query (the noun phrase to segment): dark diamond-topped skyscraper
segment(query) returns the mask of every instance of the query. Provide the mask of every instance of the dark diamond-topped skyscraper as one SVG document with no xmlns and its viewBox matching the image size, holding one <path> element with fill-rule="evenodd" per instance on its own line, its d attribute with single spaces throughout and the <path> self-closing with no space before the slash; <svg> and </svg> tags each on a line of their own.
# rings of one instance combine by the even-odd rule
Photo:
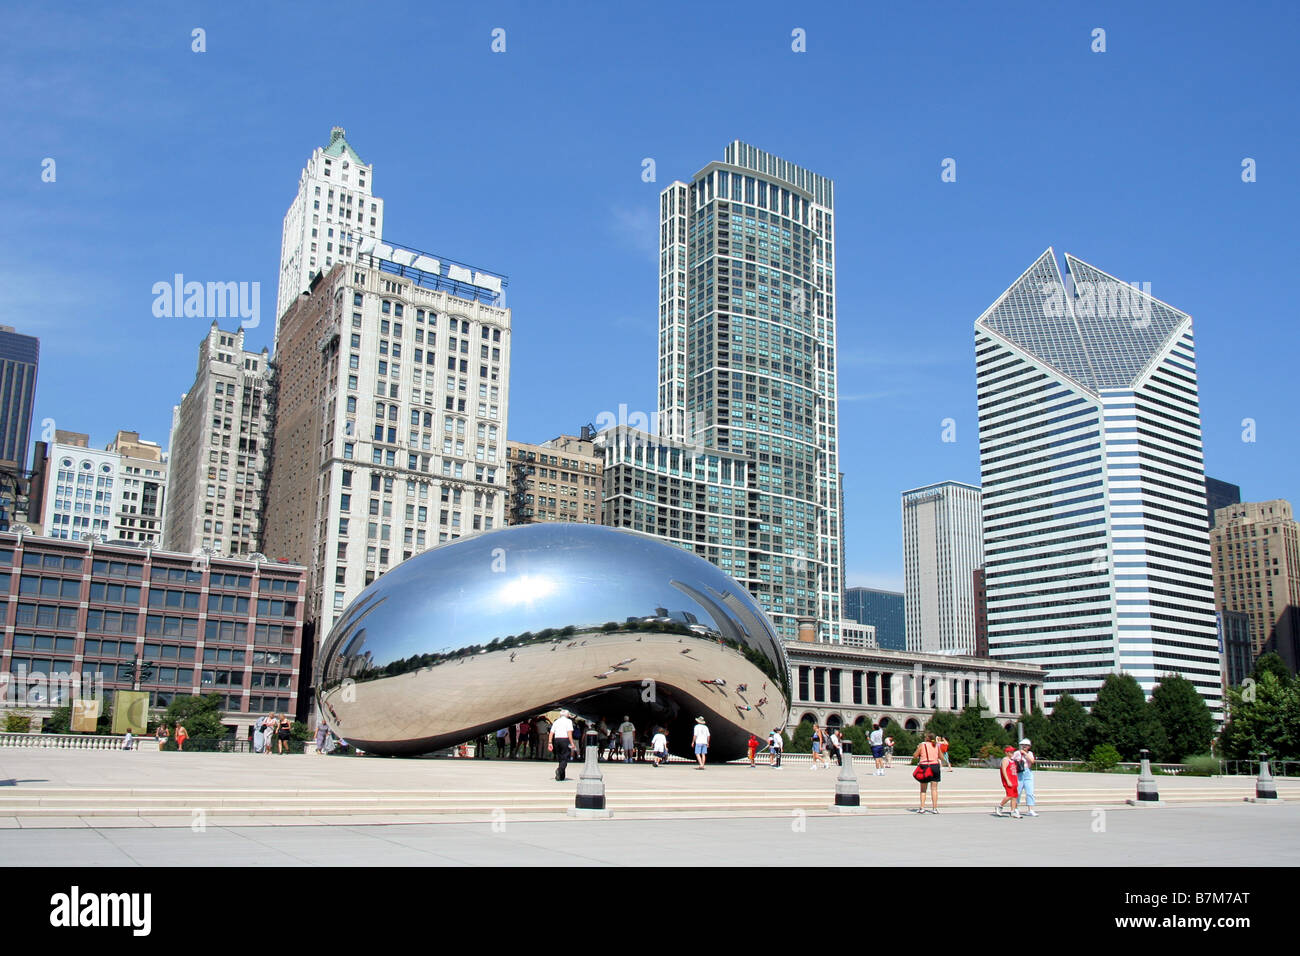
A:
<svg viewBox="0 0 1300 956">
<path fill-rule="evenodd" d="M 1066 254 L 1064 278 L 1050 247 L 975 323 L 989 655 L 1039 663 L 1047 669 L 1044 696 L 1049 705 L 1066 692 L 1090 705 L 1106 674 L 1120 670 L 1134 675 L 1147 693 L 1169 672 L 1181 673 L 1196 685 L 1216 715 L 1223 708 L 1211 570 L 1195 352 L 1191 318 L 1133 286 Z"/>
</svg>

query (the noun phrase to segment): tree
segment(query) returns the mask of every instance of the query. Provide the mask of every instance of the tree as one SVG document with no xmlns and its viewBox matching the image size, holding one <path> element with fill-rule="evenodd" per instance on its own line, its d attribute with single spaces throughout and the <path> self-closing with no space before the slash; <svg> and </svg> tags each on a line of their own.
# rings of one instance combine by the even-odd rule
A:
<svg viewBox="0 0 1300 956">
<path fill-rule="evenodd" d="M 800 722 L 786 746 L 787 753 L 811 753 L 811 746 L 813 730 L 813 724 L 806 720 Z"/>
<path fill-rule="evenodd" d="M 925 724 L 925 730 L 947 738 L 951 741 L 956 734 L 959 721 L 959 715 L 951 711 L 937 711 Z"/>
<path fill-rule="evenodd" d="M 985 744 L 991 744 L 999 749 L 1010 743 L 1010 736 L 996 720 L 982 716 L 982 709 L 977 705 L 973 704 L 966 707 L 957 717 L 950 741 L 961 743 L 968 753 L 978 753 Z"/>
<path fill-rule="evenodd" d="M 1274 672 L 1267 670 L 1261 673 L 1255 685 L 1246 693 L 1243 688 L 1230 688 L 1228 692 L 1228 718 L 1220 737 L 1221 754 L 1227 759 L 1250 760 L 1257 759 L 1260 752 L 1265 752 L 1275 759 L 1300 759 L 1300 682 L 1280 679 Z"/>
<path fill-rule="evenodd" d="M 222 701 L 222 694 L 209 694 L 201 696 L 178 695 L 174 697 L 164 713 L 163 722 L 173 728 L 172 735 L 174 739 L 174 728 L 179 723 L 184 724 L 190 738 L 223 738 L 227 735 L 220 716 Z"/>
<path fill-rule="evenodd" d="M 1040 743 L 1045 753 L 1049 753 L 1054 759 L 1073 760 L 1084 760 L 1088 755 L 1087 745 L 1089 716 L 1082 704 L 1067 692 L 1058 698 L 1047 721 L 1046 741 Z"/>
<path fill-rule="evenodd" d="M 1193 684 L 1179 674 L 1165 675 L 1153 691 L 1150 705 L 1163 729 L 1168 744 L 1163 757 L 1170 762 L 1180 762 L 1183 758 L 1207 753 L 1214 730 L 1214 721 L 1209 709 Z"/>
<path fill-rule="evenodd" d="M 1162 726 L 1147 701 L 1141 687 L 1132 675 L 1112 672 L 1104 681 L 1091 712 L 1090 737 L 1094 745 L 1111 744 L 1120 754 L 1123 761 L 1137 760 L 1144 748 L 1157 755 L 1164 753 L 1168 746 Z"/>
<path fill-rule="evenodd" d="M 861 725 L 847 725 L 841 728 L 846 741 L 852 744 L 852 754 L 857 755 L 870 754 L 870 749 L 866 731 Z"/>
<path fill-rule="evenodd" d="M 1036 757 L 1055 757 L 1054 752 L 1050 746 L 1049 721 L 1040 708 L 1034 707 L 1029 714 L 1022 715 L 1021 720 L 1024 736 L 1030 740 Z"/>
<path fill-rule="evenodd" d="M 883 727 L 885 738 L 892 737 L 894 740 L 894 756 L 908 762 L 919 745 L 921 738 L 901 725 L 891 721 Z"/>
<path fill-rule="evenodd" d="M 1291 674 L 1284 660 L 1275 652 L 1266 652 L 1257 660 L 1252 673 L 1253 679 L 1258 683 L 1263 673 L 1271 673 L 1278 677 L 1283 686 L 1291 681 Z"/>
</svg>

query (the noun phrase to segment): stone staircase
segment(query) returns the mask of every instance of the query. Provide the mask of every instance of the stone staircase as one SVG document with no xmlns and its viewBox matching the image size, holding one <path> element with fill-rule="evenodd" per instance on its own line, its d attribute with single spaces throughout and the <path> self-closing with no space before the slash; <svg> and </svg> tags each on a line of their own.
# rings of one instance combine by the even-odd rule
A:
<svg viewBox="0 0 1300 956">
<path fill-rule="evenodd" d="M 104 827 L 134 819 L 154 825 L 188 825 L 199 816 L 210 822 L 229 820 L 275 823 L 294 821 L 363 824 L 381 822 L 434 822 L 458 816 L 479 817 L 496 813 L 558 815 L 573 805 L 576 777 L 552 788 L 509 790 L 437 790 L 104 788 L 0 787 L 0 819 L 8 818 L 18 825 L 51 825 L 73 817 Z M 683 813 L 714 816 L 737 816 L 826 811 L 833 801 L 833 786 L 815 789 L 643 789 L 608 787 L 607 806 L 617 814 L 659 816 Z M 1061 788 L 1039 795 L 1039 809 L 1121 806 L 1134 795 L 1132 787 Z M 1162 800 L 1171 804 L 1236 804 L 1253 795 L 1253 779 L 1240 777 L 1240 786 L 1177 787 L 1161 791 Z M 917 788 L 910 786 L 904 789 L 863 787 L 863 804 L 869 811 L 900 812 L 917 805 Z M 955 790 L 940 794 L 941 810 L 991 810 L 999 798 L 997 793 Z"/>
</svg>

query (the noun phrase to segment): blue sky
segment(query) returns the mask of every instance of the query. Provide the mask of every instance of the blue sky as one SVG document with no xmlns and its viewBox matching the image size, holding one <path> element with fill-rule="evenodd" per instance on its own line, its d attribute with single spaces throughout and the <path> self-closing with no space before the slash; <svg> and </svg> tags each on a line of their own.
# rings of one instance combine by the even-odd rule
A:
<svg viewBox="0 0 1300 956">
<path fill-rule="evenodd" d="M 4 230 L 0 231 L 0 321 L 43 340 L 36 416 L 105 444 L 120 427 L 166 444 L 172 407 L 189 384 L 208 319 L 154 318 L 152 284 L 182 272 L 188 280 L 261 282 L 263 323 L 248 335 L 254 348 L 271 344 L 282 222 L 307 156 L 338 124 L 374 171 L 375 192 L 386 200 L 385 237 L 507 274 L 514 323 L 509 436 L 533 442 L 571 431 L 620 405 L 649 412 L 656 406 L 657 194 L 670 180 L 692 176 L 737 137 L 836 180 L 842 469 L 846 472 L 847 582 L 901 588 L 899 492 L 938 479 L 978 480 L 972 322 L 1049 244 L 1133 282 L 1195 318 L 1208 473 L 1241 485 L 1247 498 L 1299 498 L 1295 404 L 1297 213 L 1297 50 L 1300 5 L 1163 3 L 639 4 L 162 3 L 107 7 L 97 3 L 11 6 L 0 48 Z M 956 159 L 957 182 L 940 182 L 943 159 Z M 941 442 L 942 419 L 955 419 L 957 442 Z M 654 158 L 658 182 L 642 181 L 642 159 Z M 505 29 L 506 52 L 492 53 L 492 29 Z M 206 53 L 191 51 L 193 29 L 206 30 Z M 1244 158 L 1256 160 L 1257 182 L 1242 182 Z M 791 51 L 794 29 L 806 31 L 806 53 Z M 1094 28 L 1105 29 L 1106 52 L 1092 52 Z M 41 181 L 44 159 L 55 160 L 55 182 Z M 1241 440 L 1245 418 L 1255 419 L 1256 441 Z"/>
</svg>

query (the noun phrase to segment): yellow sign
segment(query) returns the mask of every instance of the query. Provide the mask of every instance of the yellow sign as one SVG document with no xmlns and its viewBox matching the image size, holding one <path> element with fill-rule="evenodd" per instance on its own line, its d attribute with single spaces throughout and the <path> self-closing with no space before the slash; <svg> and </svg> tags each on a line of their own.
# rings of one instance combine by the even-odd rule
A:
<svg viewBox="0 0 1300 956">
<path fill-rule="evenodd" d="M 125 691 L 119 690 L 114 692 L 114 701 L 112 727 L 112 734 L 124 734 L 128 728 L 136 735 L 144 734 L 147 729 L 149 701 L 149 693 L 140 691 Z"/>
<path fill-rule="evenodd" d="M 92 733 L 96 731 L 98 720 L 101 715 L 101 701 L 97 699 L 80 699 L 73 702 L 71 720 L 71 731 L 76 732 L 87 732 Z"/>
</svg>

